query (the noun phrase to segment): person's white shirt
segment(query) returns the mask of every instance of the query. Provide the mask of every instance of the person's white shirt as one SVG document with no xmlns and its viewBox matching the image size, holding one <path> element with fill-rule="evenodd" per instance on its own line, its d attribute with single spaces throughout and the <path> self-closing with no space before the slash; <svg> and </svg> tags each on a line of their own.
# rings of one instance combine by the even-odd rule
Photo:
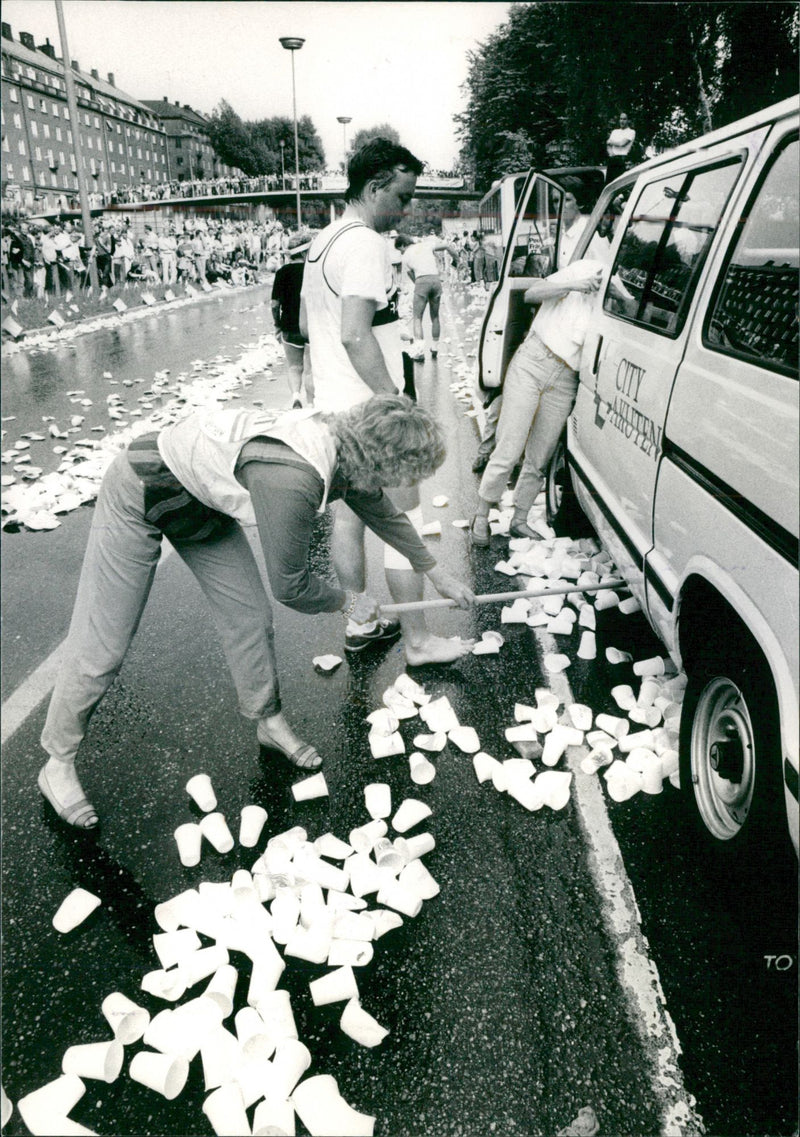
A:
<svg viewBox="0 0 800 1137">
<path fill-rule="evenodd" d="M 327 413 L 338 412 L 370 398 L 374 392 L 359 376 L 341 340 L 341 301 L 343 297 L 352 297 L 376 302 L 376 318 L 389 318 L 389 322 L 373 325 L 373 332 L 380 346 L 388 372 L 397 390 L 403 391 L 402 348 L 399 319 L 390 319 L 389 305 L 395 302 L 396 285 L 388 244 L 381 235 L 361 222 L 343 218 L 326 227 L 313 241 L 307 256 L 303 280 L 302 294 L 307 316 L 311 361 L 315 387 L 315 407 Z"/>
<path fill-rule="evenodd" d="M 403 255 L 403 264 L 405 272 L 414 280 L 427 275 L 439 275 L 439 269 L 434 250 L 438 240 L 429 238 L 408 246 Z"/>
<path fill-rule="evenodd" d="M 629 152 L 633 144 L 636 135 L 634 129 L 630 127 L 623 128 L 617 126 L 610 134 L 607 140 L 607 154 L 610 156 L 626 156 Z"/>
</svg>

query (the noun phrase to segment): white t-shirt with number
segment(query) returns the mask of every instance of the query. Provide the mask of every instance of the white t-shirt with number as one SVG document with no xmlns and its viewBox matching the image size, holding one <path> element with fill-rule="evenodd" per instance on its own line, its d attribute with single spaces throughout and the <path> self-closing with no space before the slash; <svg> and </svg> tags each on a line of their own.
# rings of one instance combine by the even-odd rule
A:
<svg viewBox="0 0 800 1137">
<path fill-rule="evenodd" d="M 328 413 L 340 411 L 367 400 L 374 392 L 358 375 L 341 341 L 342 298 L 351 297 L 374 301 L 377 305 L 373 330 L 380 347 L 389 373 L 398 391 L 403 391 L 402 350 L 394 273 L 388 246 L 382 236 L 358 220 L 341 219 L 326 227 L 312 242 L 305 265 L 302 293 L 307 315 L 316 409 Z"/>
</svg>

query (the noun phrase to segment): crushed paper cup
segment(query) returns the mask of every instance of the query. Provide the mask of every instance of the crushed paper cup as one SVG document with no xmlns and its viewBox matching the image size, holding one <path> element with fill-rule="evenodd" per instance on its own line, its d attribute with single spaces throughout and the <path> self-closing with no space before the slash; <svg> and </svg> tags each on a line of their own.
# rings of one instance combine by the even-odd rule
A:
<svg viewBox="0 0 800 1137">
<path fill-rule="evenodd" d="M 447 506 L 449 499 L 444 495 L 437 495 L 432 498 L 431 503 L 434 507 L 441 508 Z"/>
<path fill-rule="evenodd" d="M 619 606 L 619 597 L 615 591 L 609 589 L 595 594 L 594 603 L 596 611 L 600 611 Z"/>
<path fill-rule="evenodd" d="M 187 984 L 184 978 L 176 969 L 169 971 L 161 969 L 156 969 L 145 974 L 142 978 L 140 985 L 142 990 L 166 1001 L 174 1002 L 182 998 L 187 988 Z"/>
<path fill-rule="evenodd" d="M 350 887 L 355 897 L 362 897 L 378 891 L 383 882 L 383 875 L 375 862 L 365 853 L 357 852 L 345 862 L 350 880 Z"/>
<path fill-rule="evenodd" d="M 430 702 L 419 708 L 419 716 L 434 733 L 443 731 L 447 733 L 460 726 L 456 715 L 446 695 Z"/>
<path fill-rule="evenodd" d="M 386 838 L 381 838 L 373 848 L 372 855 L 380 869 L 387 869 L 391 872 L 395 873 L 405 865 L 405 859 L 402 855 L 395 847 L 391 841 Z"/>
<path fill-rule="evenodd" d="M 565 670 L 569 667 L 571 662 L 568 656 L 557 653 L 547 653 L 544 657 L 544 665 L 547 671 L 552 674 L 559 673 Z"/>
<path fill-rule="evenodd" d="M 312 1137 L 323 1137 L 327 1134 L 334 1134 L 338 1137 L 373 1137 L 375 1117 L 360 1113 L 351 1107 L 341 1096 L 335 1079 L 329 1075 L 316 1075 L 300 1083 L 293 1092 L 292 1099 L 296 1111 L 301 1121 Z"/>
<path fill-rule="evenodd" d="M 535 782 L 527 778 L 516 778 L 507 782 L 506 790 L 517 802 L 530 811 L 538 810 L 545 804 L 542 792 Z"/>
<path fill-rule="evenodd" d="M 498 654 L 501 646 L 495 639 L 489 639 L 484 635 L 481 639 L 474 644 L 472 651 L 473 655 Z"/>
<path fill-rule="evenodd" d="M 602 713 L 595 716 L 595 725 L 600 729 L 617 739 L 618 741 L 626 736 L 630 729 L 630 724 L 628 720 L 615 716 Z"/>
<path fill-rule="evenodd" d="M 373 820 L 387 818 L 391 813 L 391 789 L 387 783 L 370 783 L 364 787 L 364 796 L 366 809 Z"/>
<path fill-rule="evenodd" d="M 331 672 L 340 666 L 343 661 L 342 658 L 334 654 L 326 654 L 312 658 L 312 665 L 319 673 L 327 673 Z"/>
<path fill-rule="evenodd" d="M 297 802 L 310 800 L 328 795 L 328 789 L 324 774 L 320 772 L 292 785 L 291 789 L 293 797 Z"/>
<path fill-rule="evenodd" d="M 203 834 L 199 825 L 195 823 L 184 823 L 176 828 L 174 835 L 178 850 L 181 864 L 185 867 L 195 867 L 200 863 L 202 838 Z"/>
<path fill-rule="evenodd" d="M 232 1134 L 250 1134 L 250 1126 L 245 1109 L 244 1101 L 241 1089 L 235 1082 L 228 1082 L 213 1090 L 205 1100 L 202 1109 L 217 1137 L 225 1137 Z"/>
<path fill-rule="evenodd" d="M 401 696 L 419 705 L 423 705 L 429 702 L 431 697 L 425 693 L 423 688 L 406 673 L 401 673 L 394 682 L 393 686 L 395 690 L 399 692 Z"/>
<path fill-rule="evenodd" d="M 420 531 L 421 536 L 425 537 L 428 536 L 437 536 L 441 535 L 442 530 L 440 521 L 433 521 L 424 524 Z"/>
<path fill-rule="evenodd" d="M 389 736 L 397 732 L 399 724 L 398 716 L 386 705 L 377 709 L 369 714 L 365 719 L 370 725 L 370 734 Z"/>
<path fill-rule="evenodd" d="M 58 932 L 65 934 L 73 930 L 83 922 L 101 903 L 100 898 L 82 888 L 76 888 L 64 899 L 52 919 L 53 926 Z"/>
<path fill-rule="evenodd" d="M 348 966 L 342 966 L 309 983 L 309 988 L 314 1006 L 320 1006 L 353 998 L 358 998 L 358 988 L 352 968 Z"/>
<path fill-rule="evenodd" d="M 613 755 L 610 749 L 603 747 L 596 747 L 591 750 L 588 755 L 582 759 L 581 766 L 582 771 L 587 775 L 591 775 L 597 773 L 602 768 L 609 765 L 613 762 Z"/>
<path fill-rule="evenodd" d="M 530 612 L 530 602 L 524 598 L 516 598 L 511 605 L 504 606 L 501 610 L 501 624 L 512 623 L 526 623 Z"/>
<path fill-rule="evenodd" d="M 123 1064 L 124 1052 L 122 1044 L 117 1040 L 75 1045 L 68 1048 L 62 1058 L 62 1074 L 74 1074 L 82 1078 L 94 1079 L 112 1083 L 118 1078 Z"/>
<path fill-rule="evenodd" d="M 357 897 L 348 892 L 329 889 L 326 896 L 326 904 L 329 909 L 337 913 L 344 911 L 358 911 L 366 908 L 366 901 L 362 898 Z"/>
<path fill-rule="evenodd" d="M 206 774 L 201 773 L 190 778 L 186 785 L 186 791 L 202 811 L 208 813 L 216 809 L 217 800 L 210 777 Z"/>
<path fill-rule="evenodd" d="M 241 819 L 239 833 L 239 844 L 245 847 L 255 847 L 259 840 L 264 825 L 268 818 L 268 811 L 258 804 L 251 804 L 243 807 L 241 811 Z"/>
<path fill-rule="evenodd" d="M 368 736 L 368 741 L 373 758 L 382 758 L 404 753 L 405 749 L 405 745 L 402 737 L 398 731 L 388 736 L 371 732 Z"/>
<path fill-rule="evenodd" d="M 62 1075 L 31 1092 L 18 1100 L 17 1107 L 23 1121 L 32 1134 L 55 1133 L 59 1134 L 65 1131 L 56 1125 L 65 1118 L 83 1096 L 86 1088 L 82 1080 L 75 1074 L 62 1074 Z"/>
<path fill-rule="evenodd" d="M 224 855 L 233 849 L 235 843 L 224 816 L 221 812 L 210 812 L 203 817 L 199 824 L 202 833 L 217 852 Z"/>
<path fill-rule="evenodd" d="M 404 696 L 394 687 L 390 687 L 384 692 L 382 697 L 385 707 L 393 712 L 398 719 L 413 718 L 417 713 L 417 707 L 413 700 Z"/>
<path fill-rule="evenodd" d="M 584 704 L 572 704 L 567 707 L 567 714 L 573 726 L 584 733 L 591 730 L 593 717 L 593 713 L 592 708 Z"/>
<path fill-rule="evenodd" d="M 432 734 L 420 734 L 415 736 L 413 740 L 413 744 L 421 749 L 431 752 L 441 752 L 447 744 L 448 736 L 443 730 Z"/>
<path fill-rule="evenodd" d="M 545 804 L 554 810 L 559 810 L 565 807 L 569 800 L 572 777 L 572 773 L 568 771 L 547 770 L 539 774 L 534 783 L 541 794 Z"/>
<path fill-rule="evenodd" d="M 257 1059 L 268 1060 L 275 1050 L 275 1043 L 268 1031 L 266 1025 L 259 1012 L 252 1006 L 245 1006 L 235 1014 L 234 1024 L 237 1038 L 244 1057 Z"/>
<path fill-rule="evenodd" d="M 398 912 L 384 908 L 370 910 L 367 914 L 372 921 L 374 926 L 374 939 L 377 940 L 390 931 L 402 926 L 404 921 Z"/>
<path fill-rule="evenodd" d="M 359 966 L 365 966 L 372 961 L 374 950 L 371 943 L 365 940 L 354 940 L 334 937 L 331 941 L 326 964 L 331 967 L 348 966 L 354 967 Z M 372 932 L 374 937 L 374 926 Z"/>
<path fill-rule="evenodd" d="M 427 804 L 417 799 L 407 798 L 401 803 L 392 820 L 392 826 L 398 833 L 403 833 L 412 828 L 431 815 L 432 811 Z"/>
<path fill-rule="evenodd" d="M 371 940 L 373 933 L 373 927 L 366 912 L 345 911 L 337 913 L 333 925 L 333 934 L 334 938 L 358 940 Z"/>
<path fill-rule="evenodd" d="M 609 646 L 605 652 L 607 661 L 613 665 L 616 665 L 632 661 L 632 654 L 628 652 Z"/>
<path fill-rule="evenodd" d="M 389 1032 L 364 1010 L 358 999 L 351 999 L 346 1004 L 340 1020 L 340 1028 L 346 1034 L 361 1045 L 371 1048 L 380 1044 Z"/>
<path fill-rule="evenodd" d="M 656 728 L 661 721 L 661 712 L 655 706 L 636 706 L 631 709 L 628 716 L 632 722 L 651 728 Z"/>
<path fill-rule="evenodd" d="M 116 1040 L 124 1046 L 137 1041 L 142 1037 L 150 1021 L 150 1014 L 146 1009 L 139 1006 L 120 992 L 115 991 L 106 996 L 101 1006 L 102 1013 L 113 1032 Z"/>
<path fill-rule="evenodd" d="M 473 756 L 473 765 L 477 779 L 482 784 L 491 779 L 494 767 L 499 764 L 496 759 L 486 753 L 481 751 Z"/>
<path fill-rule="evenodd" d="M 409 757 L 410 776 L 412 781 L 416 784 L 421 785 L 429 784 L 436 776 L 436 767 L 422 754 L 415 750 Z"/>
<path fill-rule="evenodd" d="M 448 739 L 464 753 L 471 754 L 478 752 L 480 749 L 480 741 L 474 728 L 467 726 L 458 726 L 448 731 Z"/>
<path fill-rule="evenodd" d="M 282 989 L 277 989 L 265 994 L 255 1005 L 264 1022 L 270 1037 L 274 1039 L 276 1044 L 280 1040 L 288 1038 L 297 1038 L 298 1034 L 291 1003 L 290 993 Z"/>
<path fill-rule="evenodd" d="M 505 772 L 507 781 L 514 780 L 521 778 L 527 778 L 535 773 L 535 767 L 533 762 L 527 758 L 521 757 L 504 760 L 502 764 Z"/>
<path fill-rule="evenodd" d="M 129 1076 L 141 1084 L 160 1094 L 168 1100 L 173 1100 L 182 1091 L 188 1077 L 189 1063 L 185 1057 L 149 1051 L 140 1051 L 133 1057 L 128 1070 Z"/>
<path fill-rule="evenodd" d="M 557 723 L 547 735 L 544 744 L 542 755 L 543 763 L 548 766 L 554 766 L 565 752 L 568 746 L 581 745 L 583 741 L 583 732 L 571 727 Z"/>
</svg>

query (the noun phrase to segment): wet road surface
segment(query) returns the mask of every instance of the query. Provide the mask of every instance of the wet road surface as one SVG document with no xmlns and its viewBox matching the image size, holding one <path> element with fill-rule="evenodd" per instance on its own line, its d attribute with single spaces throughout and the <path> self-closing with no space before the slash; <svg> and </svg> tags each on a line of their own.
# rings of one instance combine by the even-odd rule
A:
<svg viewBox="0 0 800 1137">
<path fill-rule="evenodd" d="M 428 787 L 411 784 L 406 758 L 371 759 L 364 719 L 404 667 L 400 648 L 345 663 L 330 676 L 315 674 L 309 660 L 327 651 L 343 655 L 339 614 L 310 619 L 278 608 L 276 624 L 283 699 L 295 727 L 324 753 L 330 798 L 296 805 L 288 788 L 299 776 L 258 748 L 252 726 L 239 717 L 227 672 L 194 580 L 173 556 L 161 568 L 137 638 L 117 682 L 96 714 L 80 760 L 84 783 L 105 822 L 96 841 L 63 831 L 34 790 L 45 702 L 29 716 L 5 747 L 3 789 L 3 1084 L 13 1100 L 57 1075 L 66 1046 L 109 1036 L 99 1003 L 117 988 L 155 1012 L 161 1004 L 138 990 L 140 977 L 157 965 L 151 942 L 154 904 L 201 881 L 224 881 L 256 855 L 239 847 L 223 858 L 208 849 L 197 869 L 180 868 L 171 834 L 176 824 L 197 815 L 182 787 L 199 770 L 210 772 L 223 810 L 233 822 L 243 804 L 259 802 L 270 811 L 265 836 L 300 823 L 313 838 L 329 830 L 343 838 L 364 820 L 363 784 L 389 781 L 395 803 L 410 795 L 430 803 L 436 848 L 425 860 L 443 890 L 415 917 L 377 943 L 373 963 L 356 972 L 363 1006 L 392 1033 L 374 1051 L 361 1048 L 338 1030 L 339 1007 L 313 1008 L 305 984 L 325 969 L 293 960 L 281 980 L 291 993 L 299 1034 L 314 1056 L 309 1074 L 333 1073 L 347 1101 L 377 1118 L 376 1133 L 391 1135 L 551 1134 L 568 1124 L 582 1106 L 593 1105 L 604 1133 L 658 1133 L 662 1112 L 639 1037 L 616 979 L 617 962 L 590 873 L 575 807 L 532 814 L 475 779 L 470 758 L 451 745 L 433 759 L 438 775 Z M 684 1049 L 687 1084 L 712 1133 L 792 1132 L 791 994 L 794 973 L 759 970 L 756 950 L 768 936 L 742 939 L 749 898 L 718 870 L 680 838 L 685 822 L 675 791 L 650 799 L 638 796 L 610 810 Z M 52 533 L 4 534 L 6 697 L 64 635 L 91 508 L 83 507 Z M 449 668 L 414 668 L 414 677 L 432 696 L 447 695 L 462 722 L 477 729 L 483 748 L 500 759 L 515 755 L 503 738 L 516 702 L 529 702 L 543 679 L 530 629 L 506 624 L 500 655 L 468 658 Z M 470 472 L 477 432 L 447 388 L 447 360 L 418 369 L 420 396 L 446 423 L 450 458 L 424 494 L 426 520 L 441 519 L 443 534 L 431 542 L 442 562 L 482 593 L 510 586 L 492 570 L 506 545 L 472 553 L 451 520 L 470 516 L 477 479 Z M 170 1104 L 123 1076 L 112 1086 L 93 1081 L 72 1116 L 100 1133 L 209 1133 L 200 1065 L 195 1061 L 186 1091 Z M 49 922 L 61 899 L 78 884 L 101 896 L 104 905 L 80 929 L 61 938 Z M 441 611 L 430 622 L 442 634 L 476 634 L 499 625 L 499 612 L 489 605 L 470 614 Z M 569 674 L 577 696 L 599 710 L 608 679 L 579 661 Z M 791 905 L 783 901 L 784 937 L 769 944 L 778 954 L 791 948 Z M 240 970 L 237 1009 L 246 995 L 247 960 L 233 957 Z M 370 544 L 370 577 L 382 589 L 377 546 Z M 172 361 L 176 370 L 204 351 L 195 343 Z M 401 723 L 408 753 L 420 720 Z M 315 556 L 326 566 L 324 521 Z M 438 492 L 450 498 L 445 511 L 429 505 Z M 16 1112 L 5 1132 L 25 1132 Z"/>
</svg>

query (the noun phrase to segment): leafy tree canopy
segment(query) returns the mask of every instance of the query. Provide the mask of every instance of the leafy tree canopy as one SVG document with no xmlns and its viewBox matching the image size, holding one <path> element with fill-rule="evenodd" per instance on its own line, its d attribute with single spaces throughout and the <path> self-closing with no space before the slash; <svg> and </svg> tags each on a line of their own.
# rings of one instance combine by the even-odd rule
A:
<svg viewBox="0 0 800 1137">
<path fill-rule="evenodd" d="M 476 188 L 484 190 L 500 175 L 532 165 L 605 164 L 605 140 L 622 110 L 628 114 L 638 134 L 634 159 L 639 160 L 648 146 L 660 151 L 796 93 L 798 17 L 795 3 L 771 2 L 639 3 L 548 2 L 512 4 L 507 22 L 468 56 L 467 107 L 455 120 L 462 143 L 461 166 L 475 177 Z"/>
<path fill-rule="evenodd" d="M 292 119 L 277 117 L 245 123 L 226 101 L 222 100 L 212 114 L 208 132 L 215 150 L 227 164 L 239 168 L 248 176 L 267 175 L 281 175 L 281 142 L 284 142 L 284 164 L 287 175 L 294 171 L 294 132 Z M 298 118 L 298 146 L 299 166 L 301 173 L 325 169 L 325 156 L 323 146 L 309 115 Z"/>
<path fill-rule="evenodd" d="M 397 131 L 386 122 L 380 125 L 358 130 L 352 140 L 349 153 L 353 153 L 375 137 L 386 138 L 398 144 L 402 144 L 400 137 Z"/>
</svg>

